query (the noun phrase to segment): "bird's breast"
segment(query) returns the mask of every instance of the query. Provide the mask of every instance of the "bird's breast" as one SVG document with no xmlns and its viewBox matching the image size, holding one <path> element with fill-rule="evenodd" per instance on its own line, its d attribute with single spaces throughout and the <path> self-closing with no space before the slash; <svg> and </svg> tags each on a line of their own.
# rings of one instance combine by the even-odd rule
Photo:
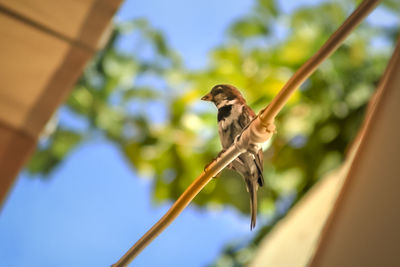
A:
<svg viewBox="0 0 400 267">
<path fill-rule="evenodd" d="M 234 139 L 242 130 L 238 122 L 238 121 L 243 109 L 243 105 L 227 105 L 219 108 L 218 113 L 218 122 L 219 134 L 222 145 L 224 148 L 229 147 L 232 143 Z"/>
</svg>

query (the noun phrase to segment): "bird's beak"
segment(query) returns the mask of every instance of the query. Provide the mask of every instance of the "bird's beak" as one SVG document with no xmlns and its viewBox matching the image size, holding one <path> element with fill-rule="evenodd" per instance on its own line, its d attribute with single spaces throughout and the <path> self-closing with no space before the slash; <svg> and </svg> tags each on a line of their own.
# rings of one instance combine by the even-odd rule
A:
<svg viewBox="0 0 400 267">
<path fill-rule="evenodd" d="M 212 100 L 212 96 L 211 93 L 209 93 L 207 94 L 200 99 L 206 101 L 211 101 Z"/>
</svg>

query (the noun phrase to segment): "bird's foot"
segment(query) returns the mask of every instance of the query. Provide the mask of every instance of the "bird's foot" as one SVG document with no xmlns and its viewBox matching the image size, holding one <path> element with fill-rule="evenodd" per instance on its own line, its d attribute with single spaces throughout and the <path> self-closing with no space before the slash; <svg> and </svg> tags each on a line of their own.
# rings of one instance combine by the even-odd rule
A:
<svg viewBox="0 0 400 267">
<path fill-rule="evenodd" d="M 216 159 L 220 158 L 222 154 L 226 151 L 226 149 L 222 149 L 218 154 L 216 158 Z"/>
<path fill-rule="evenodd" d="M 205 172 L 208 171 L 211 164 L 218 160 L 221 156 L 226 150 L 224 149 L 222 149 L 214 159 L 204 167 L 204 170 Z M 219 176 L 221 172 L 220 172 L 216 174 L 213 178 L 219 178 Z"/>
</svg>

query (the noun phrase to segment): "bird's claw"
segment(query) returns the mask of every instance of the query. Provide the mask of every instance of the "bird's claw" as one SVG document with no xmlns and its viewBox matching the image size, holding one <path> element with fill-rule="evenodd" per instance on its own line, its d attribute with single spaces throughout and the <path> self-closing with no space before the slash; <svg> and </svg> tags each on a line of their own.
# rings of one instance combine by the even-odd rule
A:
<svg viewBox="0 0 400 267">
<path fill-rule="evenodd" d="M 220 158 L 222 154 L 226 151 L 226 149 L 222 149 L 214 159 L 204 167 L 204 170 L 205 172 L 209 170 L 209 166 L 215 161 L 219 159 L 217 158 Z M 219 175 L 222 173 L 220 172 L 216 174 L 213 178 L 219 178 Z"/>
<path fill-rule="evenodd" d="M 222 154 L 226 151 L 226 149 L 222 149 L 218 154 L 216 158 L 216 159 L 220 158 Z"/>
</svg>

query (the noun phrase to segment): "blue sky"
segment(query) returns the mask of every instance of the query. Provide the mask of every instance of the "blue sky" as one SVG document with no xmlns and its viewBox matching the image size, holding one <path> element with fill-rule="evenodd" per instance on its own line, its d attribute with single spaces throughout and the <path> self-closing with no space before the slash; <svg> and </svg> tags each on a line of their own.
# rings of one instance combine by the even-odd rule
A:
<svg viewBox="0 0 400 267">
<path fill-rule="evenodd" d="M 67 159 L 48 179 L 33 179 L 22 172 L 0 214 L 0 266 L 108 266 L 116 261 L 154 223 L 163 215 L 170 205 L 155 206 L 151 202 L 151 181 L 137 177 L 116 147 L 112 143 L 97 137 L 78 148 Z M 253 1 L 234 0 L 214 1 L 157 0 L 139 1 L 128 0 L 122 6 L 117 16 L 117 20 L 144 17 L 148 18 L 154 26 L 165 32 L 170 43 L 182 56 L 187 66 L 194 68 L 204 66 L 207 62 L 206 52 L 223 41 L 225 30 L 232 20 L 246 14 L 251 9 Z M 188 207 L 182 215 L 135 260 L 134 266 L 204 266 L 214 261 L 227 242 L 241 242 L 250 238 L 254 233 L 249 232 L 249 219 L 230 209 L 219 211 L 209 211 Z M 398 22 L 398 19 L 385 16 L 385 12 L 377 10 L 369 20 L 375 23 Z M 285 12 L 289 12 L 302 3 L 310 4 L 315 1 L 285 1 L 283 7 Z M 62 109 L 60 115 L 62 122 L 79 125 L 79 121 Z"/>
<path fill-rule="evenodd" d="M 137 179 L 131 169 L 118 150 L 113 144 L 102 140 L 93 140 L 75 151 L 49 180 L 31 179 L 22 174 L 18 180 L 2 212 L 0 219 L 0 266 L 108 266 L 118 259 L 148 228 L 165 213 L 169 205 L 153 206 L 150 202 L 151 181 L 142 179 Z M 226 242 L 249 235 L 247 218 L 239 217 L 233 212 L 203 211 L 190 207 L 157 239 L 136 259 L 134 266 L 201 266 L 212 261 L 219 253 L 222 245 Z"/>
</svg>

